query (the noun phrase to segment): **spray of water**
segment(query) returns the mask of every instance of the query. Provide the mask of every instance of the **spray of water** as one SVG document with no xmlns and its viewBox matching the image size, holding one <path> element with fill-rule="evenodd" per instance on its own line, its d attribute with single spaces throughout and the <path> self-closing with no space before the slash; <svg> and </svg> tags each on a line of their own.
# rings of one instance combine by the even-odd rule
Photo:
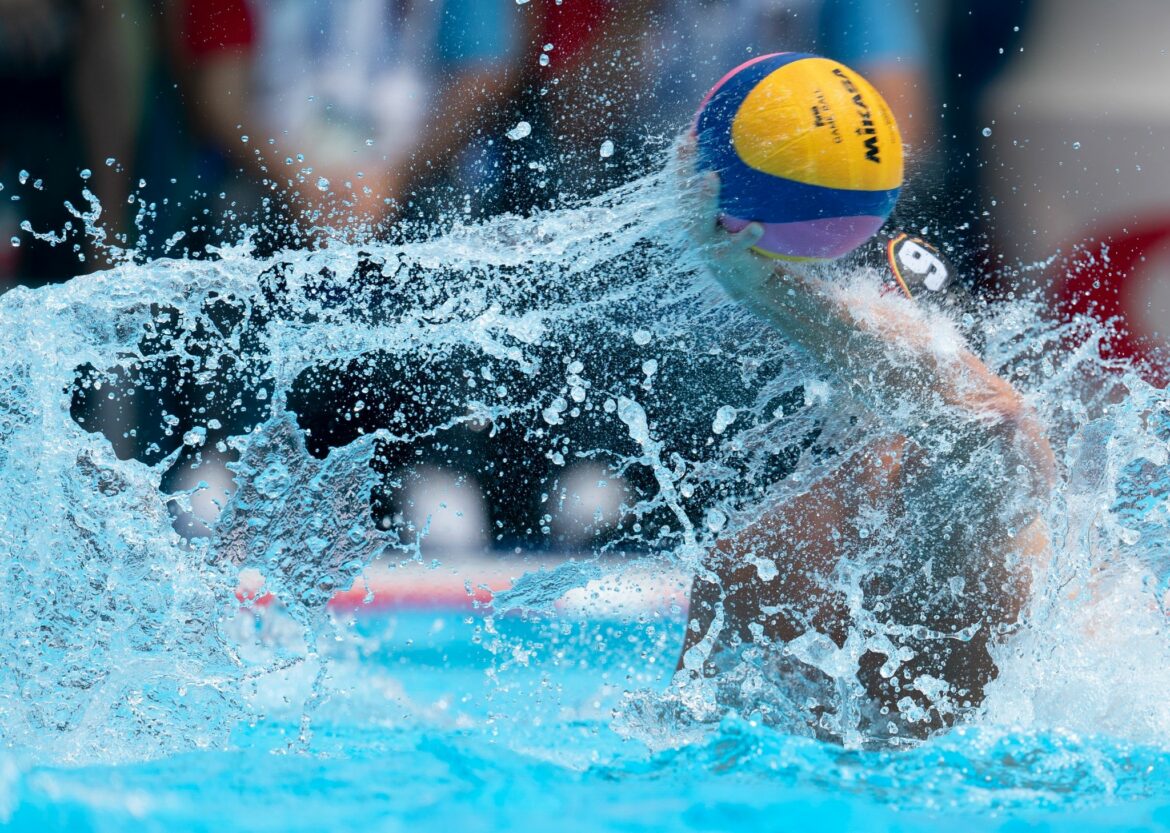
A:
<svg viewBox="0 0 1170 833">
<path fill-rule="evenodd" d="M 497 610 L 539 608 L 597 577 L 649 562 L 697 574 L 711 545 L 840 466 L 910 412 L 879 414 L 858 405 L 812 362 L 721 294 L 684 236 L 674 182 L 662 172 L 576 207 L 455 228 L 438 238 L 402 244 L 346 243 L 259 258 L 246 240 L 201 260 L 132 261 L 49 289 L 12 291 L 0 300 L 0 551 L 4 573 L 0 602 L 0 727 L 5 743 L 49 760 L 129 760 L 225 743 L 234 724 L 255 714 L 254 681 L 300 664 L 317 680 L 303 707 L 306 736 L 325 675 L 329 596 L 352 585 L 372 559 L 417 559 L 427 531 L 403 523 L 401 509 L 419 448 L 434 463 L 464 471 L 485 485 L 488 499 L 529 520 L 490 532 L 500 546 L 556 547 L 555 511 L 572 468 L 586 462 L 623 487 L 620 516 L 591 530 L 590 549 L 560 569 L 530 574 L 497 599 Z M 917 313 L 941 346 L 977 333 L 986 362 L 1021 389 L 1047 426 L 1061 466 L 1056 498 L 1042 511 L 1054 541 L 1051 557 L 1033 576 L 1033 596 L 1019 624 L 992 645 L 999 673 L 972 720 L 1032 729 L 1069 728 L 1147 739 L 1170 732 L 1157 680 L 1169 667 L 1160 600 L 1170 576 L 1166 539 L 1170 418 L 1162 392 L 1100 358 L 1101 325 L 1055 321 L 1035 298 L 989 304 L 958 324 L 932 312 Z M 718 660 L 720 674 L 628 696 L 617 720 L 623 731 L 654 746 L 673 746 L 732 710 L 801 733 L 863 746 L 887 724 L 864 710 L 856 670 L 865 651 L 898 657 L 910 638 L 874 612 L 864 588 L 872 576 L 902 568 L 897 527 L 874 506 L 872 546 L 836 578 L 858 625 L 840 642 L 810 630 L 788 645 L 735 637 L 721 611 L 688 668 Z M 243 649 L 230 626 L 241 570 L 256 570 L 296 627 L 293 647 L 259 653 Z M 842 266 L 835 278 L 861 294 L 873 292 L 874 273 Z M 977 529 L 982 520 L 956 496 L 948 517 Z M 941 593 L 961 594 L 962 572 L 939 567 Z M 975 455 L 966 464 L 1008 482 L 998 460 Z M 218 465 L 232 480 L 200 483 L 198 473 Z M 777 567 L 763 558 L 754 568 L 765 581 Z"/>
</svg>

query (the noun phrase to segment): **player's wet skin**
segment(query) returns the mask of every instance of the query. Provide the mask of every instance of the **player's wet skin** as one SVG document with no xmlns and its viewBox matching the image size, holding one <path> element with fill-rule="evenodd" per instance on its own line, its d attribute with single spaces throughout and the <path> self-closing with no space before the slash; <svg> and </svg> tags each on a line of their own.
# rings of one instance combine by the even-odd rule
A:
<svg viewBox="0 0 1170 833">
<path fill-rule="evenodd" d="M 734 236 L 717 229 L 718 178 L 709 174 L 691 189 L 695 243 L 706 253 L 712 274 L 732 296 L 803 349 L 881 422 L 885 412 L 909 407 L 916 417 L 857 452 L 782 506 L 762 507 L 756 520 L 720 542 L 707 557 L 693 588 L 691 611 L 679 669 L 683 677 L 717 677 L 747 644 L 759 647 L 778 674 L 814 693 L 806 717 L 819 734 L 840 737 L 849 727 L 875 740 L 922 736 L 949 725 L 982 702 L 986 685 L 996 674 L 990 650 L 1017 623 L 1028 596 L 1031 577 L 1048 549 L 1040 513 L 1053 482 L 1054 458 L 1040 424 L 1016 391 L 967 350 L 940 355 L 900 297 L 870 301 L 866 310 L 813 278 L 780 269 L 749 251 L 763 230 L 755 224 Z M 822 649 L 820 658 L 793 656 L 798 639 L 820 633 L 838 650 L 851 646 L 850 667 L 832 666 L 838 676 L 856 680 L 861 690 L 843 696 L 825 666 L 835 659 Z M 848 728 L 836 719 L 857 693 L 865 701 Z"/>
</svg>

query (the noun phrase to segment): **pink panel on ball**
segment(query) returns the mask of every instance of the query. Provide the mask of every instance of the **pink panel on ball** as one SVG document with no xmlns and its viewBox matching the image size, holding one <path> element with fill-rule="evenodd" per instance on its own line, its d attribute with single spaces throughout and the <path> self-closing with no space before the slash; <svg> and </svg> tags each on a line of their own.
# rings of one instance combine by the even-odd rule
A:
<svg viewBox="0 0 1170 833">
<path fill-rule="evenodd" d="M 790 223 L 763 223 L 765 233 L 756 248 L 782 257 L 828 259 L 838 258 L 854 250 L 875 234 L 886 220 L 878 216 L 852 216 L 821 219 Z M 721 222 L 730 232 L 737 232 L 747 226 L 750 222 L 728 215 L 722 215 Z"/>
</svg>

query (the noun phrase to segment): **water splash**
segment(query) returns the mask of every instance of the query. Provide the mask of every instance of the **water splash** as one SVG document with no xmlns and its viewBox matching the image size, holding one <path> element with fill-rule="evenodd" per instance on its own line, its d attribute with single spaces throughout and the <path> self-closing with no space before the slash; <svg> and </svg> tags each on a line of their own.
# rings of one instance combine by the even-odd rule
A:
<svg viewBox="0 0 1170 833">
<path fill-rule="evenodd" d="M 634 389 L 667 423 L 709 425 L 718 400 L 694 414 L 673 413 L 664 380 L 623 379 L 611 348 L 632 347 L 631 333 L 649 323 L 658 334 L 655 356 L 675 356 L 677 375 L 690 372 L 689 353 L 718 354 L 721 332 L 657 323 L 660 308 L 698 303 L 704 290 L 679 282 L 678 252 L 656 240 L 675 220 L 656 195 L 663 183 L 649 180 L 570 212 L 459 230 L 443 239 L 404 246 L 340 246 L 263 261 L 252 258 L 246 244 L 220 251 L 218 260 L 131 263 L 37 292 L 17 289 L 5 296 L 0 314 L 5 339 L 0 376 L 0 459 L 10 494 L 1 509 L 7 582 L 0 608 L 11 626 L 2 644 L 6 739 L 63 758 L 128 758 L 223 742 L 232 724 L 248 711 L 239 698 L 240 681 L 254 673 L 219 627 L 243 566 L 261 569 L 268 586 L 306 627 L 310 646 L 327 598 L 399 536 L 370 526 L 371 461 L 477 421 L 521 432 L 533 457 L 548 458 L 553 475 L 571 459 L 596 459 L 636 481 L 640 456 L 604 438 L 622 424 L 606 405 Z M 407 414 L 398 408 L 377 434 L 331 449 L 292 422 L 286 409 L 318 394 L 304 380 L 340 366 L 368 373 L 401 359 L 399 377 L 382 377 L 391 388 L 416 380 L 421 367 L 448 362 L 452 371 L 433 373 Z M 193 499 L 163 487 L 176 470 L 200 466 L 216 454 L 227 461 L 239 485 L 213 536 L 193 541 L 176 535 L 168 505 Z M 606 543 L 613 549 L 631 542 L 668 549 L 679 535 L 677 506 L 663 515 L 660 499 L 650 497 L 628 507 L 633 523 Z M 551 425 L 538 416 L 560 400 L 563 425 Z M 670 483 L 696 473 L 678 457 Z M 728 310 L 706 303 L 705 317 L 727 317 Z M 372 403 L 385 390 L 356 394 Z M 351 420 L 357 402 L 335 414 Z M 151 739 L 148 745 L 132 740 L 128 729 Z"/>
<path fill-rule="evenodd" d="M 668 175 L 652 175 L 573 209 L 456 228 L 442 237 L 404 244 L 343 244 L 258 259 L 246 242 L 217 251 L 215 260 L 129 263 L 49 289 L 10 292 L 0 303 L 0 471 L 9 487 L 0 507 L 5 576 L 0 613 L 10 625 L 0 643 L 0 708 L 5 742 L 49 760 L 129 760 L 225 743 L 233 726 L 255 714 L 254 680 L 302 663 L 317 681 L 304 712 L 315 708 L 328 659 L 318 648 L 331 627 L 324 605 L 374 558 L 418 558 L 420 534 L 395 522 L 416 452 L 447 466 L 471 459 L 492 500 L 504 506 L 532 498 L 531 523 L 498 535 L 500 543 L 556 547 L 550 508 L 564 496 L 563 476 L 577 462 L 596 464 L 629 486 L 617 524 L 594 531 L 590 553 L 567 569 L 527 575 L 499 605 L 545 609 L 567 589 L 622 569 L 629 553 L 692 574 L 717 536 L 742 528 L 773 502 L 800 494 L 883 430 L 808 361 L 717 291 L 684 238 Z M 1107 366 L 1094 347 L 1108 332 L 1086 322 L 1054 323 L 1032 299 L 978 311 L 988 362 L 1023 389 L 1050 428 L 1063 470 L 1048 522 L 1056 545 L 1020 632 L 1005 642 L 980 720 L 1043 729 L 1100 725 L 1125 738 L 1166 738 L 1169 717 L 1151 695 L 1149 667 L 1169 668 L 1158 617 L 1166 580 L 1166 405 L 1131 369 Z M 742 639 L 720 679 L 635 695 L 620 709 L 623 731 L 654 744 L 669 724 L 673 743 L 733 710 L 767 715 L 766 722 L 801 735 L 824 695 L 817 686 L 802 688 L 791 668 L 814 668 L 839 708 L 817 729 L 860 745 L 855 668 L 866 650 L 898 655 L 903 635 L 870 614 L 864 588 L 876 565 L 891 566 L 891 529 L 875 514 L 870 567 L 841 571 L 840 590 L 860 625 L 842 644 L 809 631 L 780 652 L 790 665 L 765 673 L 777 647 Z M 241 569 L 255 569 L 300 629 L 300 647 L 277 656 L 249 654 L 228 626 Z M 177 534 L 173 518 L 210 487 L 171 488 L 177 473 L 224 466 L 234 480 L 223 514 L 198 537 Z M 1119 633 L 1139 639 L 1131 663 L 1106 662 Z M 869 293 L 875 275 L 858 267 L 838 277 Z M 953 323 L 921 313 L 942 343 L 956 336 Z M 1074 687 L 1085 705 L 1073 719 L 1057 709 Z M 777 567 L 762 558 L 750 566 L 765 583 Z M 685 661 L 696 669 L 712 657 L 713 642 Z M 999 461 L 975 455 L 968 464 L 994 473 Z M 1078 331 L 1081 347 L 1058 350 Z"/>
</svg>

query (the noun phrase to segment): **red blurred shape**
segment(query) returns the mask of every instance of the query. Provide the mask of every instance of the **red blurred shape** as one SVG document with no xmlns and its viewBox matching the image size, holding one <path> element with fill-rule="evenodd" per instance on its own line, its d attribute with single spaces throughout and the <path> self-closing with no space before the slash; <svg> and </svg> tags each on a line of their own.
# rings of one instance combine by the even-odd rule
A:
<svg viewBox="0 0 1170 833">
<path fill-rule="evenodd" d="M 1149 383 L 1164 388 L 1170 380 L 1167 355 L 1170 350 L 1170 319 L 1158 323 L 1160 333 L 1147 329 L 1151 317 L 1147 310 L 1154 299 L 1155 290 L 1167 291 L 1161 285 L 1170 280 L 1170 275 L 1159 275 L 1150 268 L 1151 256 L 1160 248 L 1170 252 L 1170 217 L 1132 229 L 1125 227 L 1090 237 L 1101 245 L 1095 252 L 1082 245 L 1078 254 L 1070 259 L 1065 279 L 1056 295 L 1061 312 L 1069 316 L 1086 315 L 1102 321 L 1119 320 L 1122 324 L 1103 347 L 1102 354 L 1106 357 L 1132 361 Z"/>
</svg>

